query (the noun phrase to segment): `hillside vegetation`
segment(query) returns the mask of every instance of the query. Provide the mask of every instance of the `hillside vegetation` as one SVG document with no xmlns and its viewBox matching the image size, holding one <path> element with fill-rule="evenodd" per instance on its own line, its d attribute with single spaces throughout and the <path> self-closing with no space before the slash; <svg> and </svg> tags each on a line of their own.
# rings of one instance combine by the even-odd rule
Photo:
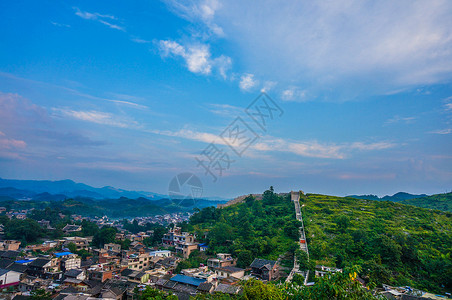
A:
<svg viewBox="0 0 452 300">
<path fill-rule="evenodd" d="M 388 201 L 377 201 L 309 194 L 301 199 L 303 218 L 306 230 L 311 261 L 310 265 L 321 264 L 342 268 L 361 267 L 360 276 L 369 283 L 379 284 L 407 285 L 433 292 L 451 291 L 452 287 L 452 261 L 451 257 L 452 245 L 452 213 L 430 210 Z M 286 253 L 292 253 L 297 247 L 298 230 L 299 222 L 295 220 L 294 206 L 289 197 L 275 194 L 271 190 L 264 192 L 262 201 L 249 196 L 243 202 L 219 209 L 207 208 L 192 216 L 185 229 L 197 232 L 198 236 L 206 236 L 204 241 L 209 243 L 209 253 L 227 252 L 232 253 L 239 258 L 238 265 L 245 268 L 255 257 L 275 259 Z"/>
<path fill-rule="evenodd" d="M 256 257 L 276 260 L 279 256 L 288 252 L 294 252 L 297 247 L 299 221 L 295 219 L 294 207 L 289 195 L 283 196 L 276 195 L 271 188 L 263 194 L 262 200 L 257 200 L 251 195 L 244 199 L 244 203 L 233 205 L 219 209 L 212 207 L 206 208 L 191 217 L 189 222 L 184 229 L 196 232 L 201 241 L 209 242 L 209 254 L 224 252 L 231 253 L 238 258 L 238 266 L 247 267 Z M 206 236 L 204 241 L 202 236 Z"/>
<path fill-rule="evenodd" d="M 452 222 L 452 213 L 429 210 L 388 201 L 376 201 L 309 194 L 301 201 L 304 205 L 302 210 L 311 258 L 319 263 L 341 267 L 356 265 L 362 266 L 362 275 L 365 280 L 380 284 L 408 285 L 431 291 L 452 290 L 452 284 Z"/>
<path fill-rule="evenodd" d="M 420 198 L 412 199 L 401 201 L 401 203 L 409 205 L 412 205 L 425 208 L 434 209 L 445 211 L 452 212 L 452 192 L 450 193 L 438 194 Z"/>
</svg>

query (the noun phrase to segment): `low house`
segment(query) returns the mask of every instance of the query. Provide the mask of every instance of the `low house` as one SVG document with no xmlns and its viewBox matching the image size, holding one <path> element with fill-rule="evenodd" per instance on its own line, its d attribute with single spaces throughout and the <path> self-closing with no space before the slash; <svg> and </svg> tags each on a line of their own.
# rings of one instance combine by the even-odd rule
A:
<svg viewBox="0 0 452 300">
<path fill-rule="evenodd" d="M 221 284 L 218 284 L 214 291 L 216 293 L 223 293 L 227 294 L 234 295 L 238 294 L 240 291 L 240 287 L 232 285 L 220 283 Z"/>
<path fill-rule="evenodd" d="M 208 245 L 206 243 L 202 243 L 198 245 L 199 249 L 199 251 L 203 252 L 208 250 Z"/>
<path fill-rule="evenodd" d="M 109 243 L 104 245 L 104 249 L 108 251 L 111 251 L 120 253 L 121 251 L 121 245 L 112 243 Z"/>
<path fill-rule="evenodd" d="M 171 251 L 167 250 L 160 250 L 156 251 L 152 251 L 149 253 L 150 257 L 170 257 L 171 255 Z"/>
<path fill-rule="evenodd" d="M 209 258 L 207 261 L 207 265 L 212 268 L 220 268 L 230 266 L 235 266 L 236 264 L 236 259 L 233 259 L 231 255 L 232 254 L 223 253 L 219 253 L 218 255 L 217 253 L 217 258 Z"/>
<path fill-rule="evenodd" d="M 67 248 L 69 244 L 73 243 L 76 247 L 77 252 L 78 251 L 83 250 L 89 250 L 89 244 L 90 242 L 88 238 L 78 237 L 66 237 L 64 238 L 63 247 Z"/>
<path fill-rule="evenodd" d="M 84 280 L 86 278 L 85 274 L 82 270 L 78 269 L 70 269 L 64 273 L 65 278 L 71 278 L 79 280 Z"/>
<path fill-rule="evenodd" d="M 189 258 L 190 255 L 193 251 L 198 249 L 198 244 L 192 243 L 181 243 L 183 244 L 178 244 L 176 247 L 176 253 L 178 253 L 182 254 L 185 259 Z"/>
<path fill-rule="evenodd" d="M 269 281 L 274 280 L 279 278 L 279 269 L 276 261 L 261 259 L 256 258 L 249 267 L 253 270 L 251 270 L 251 274 L 262 279 L 263 280 L 267 280 Z"/>
<path fill-rule="evenodd" d="M 176 268 L 180 259 L 181 258 L 173 257 L 167 257 L 156 262 L 155 265 L 156 268 L 163 268 L 166 270 L 172 270 Z"/>
<path fill-rule="evenodd" d="M 138 271 L 129 269 L 125 269 L 121 272 L 121 276 L 126 278 L 129 281 L 137 283 L 146 283 L 148 280 L 150 275 L 149 274 L 142 271 Z"/>
<path fill-rule="evenodd" d="M 6 258 L 15 260 L 20 253 L 19 252 L 19 251 L 8 250 L 4 251 L 5 250 L 0 250 L 0 258 Z"/>
<path fill-rule="evenodd" d="M 30 263 L 28 265 L 27 274 L 37 277 L 45 279 L 60 279 L 61 275 L 61 272 L 59 272 L 58 261 L 58 259 L 37 258 Z"/>
<path fill-rule="evenodd" d="M 0 250 L 10 250 L 14 251 L 18 250 L 21 243 L 20 241 L 14 240 L 3 240 L 5 241 L 0 241 Z"/>
<path fill-rule="evenodd" d="M 0 290 L 1 290 L 8 287 L 13 286 L 19 285 L 22 273 L 16 272 L 11 270 L 1 269 L 0 270 Z"/>
<path fill-rule="evenodd" d="M 235 278 L 240 279 L 245 276 L 245 270 L 241 268 L 229 266 L 226 267 L 218 268 L 215 269 L 215 272 L 218 278 L 227 278 L 231 277 Z"/>
<path fill-rule="evenodd" d="M 205 283 L 201 283 L 197 288 L 197 291 L 201 293 L 212 293 L 215 289 L 215 285 L 213 283 L 207 282 L 203 282 Z"/>
<path fill-rule="evenodd" d="M 62 230 L 65 234 L 69 234 L 70 233 L 82 231 L 82 226 L 80 225 L 73 225 L 67 224 Z"/>
<path fill-rule="evenodd" d="M 334 268 L 336 267 L 331 267 L 320 265 L 316 265 L 315 270 L 315 277 L 322 277 L 328 273 L 331 273 L 342 272 L 342 269 Z"/>
</svg>

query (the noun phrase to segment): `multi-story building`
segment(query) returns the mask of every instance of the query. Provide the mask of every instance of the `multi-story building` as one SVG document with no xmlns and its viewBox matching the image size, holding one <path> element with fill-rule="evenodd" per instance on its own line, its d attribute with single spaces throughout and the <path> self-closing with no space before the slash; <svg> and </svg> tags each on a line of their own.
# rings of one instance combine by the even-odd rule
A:
<svg viewBox="0 0 452 300">
<path fill-rule="evenodd" d="M 145 270 L 149 268 L 150 264 L 150 257 L 149 252 L 137 252 L 135 253 L 129 254 L 125 257 L 122 259 L 121 263 L 122 267 L 125 267 L 134 270 Z"/>
<path fill-rule="evenodd" d="M 74 254 L 70 252 L 62 252 L 58 253 L 55 253 L 54 256 L 60 259 L 60 269 L 64 272 L 73 269 L 79 269 L 81 266 L 81 258 L 76 254 Z"/>
<path fill-rule="evenodd" d="M 80 237 L 65 237 L 64 239 L 63 246 L 67 248 L 67 246 L 71 243 L 73 243 L 76 247 L 77 251 L 84 250 L 89 250 L 89 245 L 90 241 L 86 238 Z"/>
<path fill-rule="evenodd" d="M 179 227 L 174 227 L 174 228 L 164 235 L 162 239 L 162 243 L 166 245 L 175 245 L 187 243 L 194 243 L 195 239 L 194 235 L 187 232 L 181 232 L 181 228 Z"/>
</svg>

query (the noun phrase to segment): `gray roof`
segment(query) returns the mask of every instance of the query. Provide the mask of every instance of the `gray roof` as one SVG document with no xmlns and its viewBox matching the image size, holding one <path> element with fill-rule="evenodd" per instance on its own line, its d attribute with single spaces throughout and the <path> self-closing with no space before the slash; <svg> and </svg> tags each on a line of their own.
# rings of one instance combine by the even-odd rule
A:
<svg viewBox="0 0 452 300">
<path fill-rule="evenodd" d="M 203 282 L 205 283 L 201 283 L 198 287 L 197 290 L 206 292 L 210 292 L 213 286 L 213 284 L 208 282 Z"/>
<path fill-rule="evenodd" d="M 255 258 L 251 265 L 250 266 L 251 268 L 255 268 L 260 269 L 265 266 L 269 265 L 271 269 L 276 263 L 276 261 L 261 259 Z"/>
<path fill-rule="evenodd" d="M 42 258 L 38 258 L 34 260 L 29 264 L 29 266 L 38 267 L 44 267 L 46 264 L 50 262 L 50 260 L 48 259 Z"/>
<path fill-rule="evenodd" d="M 17 263 L 13 263 L 13 264 L 7 267 L 6 269 L 14 271 L 21 273 L 24 273 L 28 268 L 28 266 L 26 265 L 21 264 Z"/>
<path fill-rule="evenodd" d="M 0 259 L 0 268 L 3 268 L 4 269 L 10 266 L 14 263 L 14 260 L 13 260 L 6 258 L 2 258 L 4 259 Z"/>
<path fill-rule="evenodd" d="M 82 270 L 74 269 L 70 269 L 72 270 L 68 270 L 65 274 L 66 277 L 74 277 L 74 278 L 81 274 L 82 272 Z"/>
<path fill-rule="evenodd" d="M 226 284 L 221 284 L 221 283 L 216 287 L 215 292 L 218 292 L 230 294 L 236 294 L 239 292 L 240 288 L 235 286 Z"/>
</svg>

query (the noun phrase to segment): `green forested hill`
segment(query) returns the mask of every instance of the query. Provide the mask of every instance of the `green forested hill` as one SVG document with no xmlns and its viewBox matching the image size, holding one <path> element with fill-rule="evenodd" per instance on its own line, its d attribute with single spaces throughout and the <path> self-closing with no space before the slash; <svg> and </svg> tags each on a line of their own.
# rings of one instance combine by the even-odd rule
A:
<svg viewBox="0 0 452 300">
<path fill-rule="evenodd" d="M 426 208 L 441 210 L 445 211 L 452 212 L 452 192 L 450 193 L 438 194 L 424 197 L 420 198 L 405 200 L 401 201 L 401 203 Z"/>
<path fill-rule="evenodd" d="M 362 267 L 361 276 L 368 282 L 410 286 L 434 292 L 448 291 L 452 290 L 452 213 L 430 210 L 387 201 L 377 201 L 309 194 L 302 201 L 303 218 L 307 234 L 310 257 L 314 263 L 335 266 L 342 268 L 357 265 Z M 280 255 L 294 250 L 296 246 L 298 222 L 295 220 L 293 204 L 289 197 L 278 196 L 270 191 L 266 191 L 262 201 L 249 197 L 242 203 L 219 209 L 207 208 L 194 215 L 185 229 L 196 231 L 199 237 L 205 235 L 211 252 L 229 252 L 239 257 L 239 266 L 245 266 L 255 257 L 275 259 Z"/>
<path fill-rule="evenodd" d="M 452 213 L 435 211 L 387 201 L 361 200 L 322 195 L 308 194 L 304 200 L 303 213 L 311 258 L 320 263 L 334 265 L 341 267 L 357 264 L 363 267 L 362 276 L 367 280 L 377 283 L 384 283 L 398 285 L 408 285 L 432 291 L 452 290 Z"/>
</svg>

